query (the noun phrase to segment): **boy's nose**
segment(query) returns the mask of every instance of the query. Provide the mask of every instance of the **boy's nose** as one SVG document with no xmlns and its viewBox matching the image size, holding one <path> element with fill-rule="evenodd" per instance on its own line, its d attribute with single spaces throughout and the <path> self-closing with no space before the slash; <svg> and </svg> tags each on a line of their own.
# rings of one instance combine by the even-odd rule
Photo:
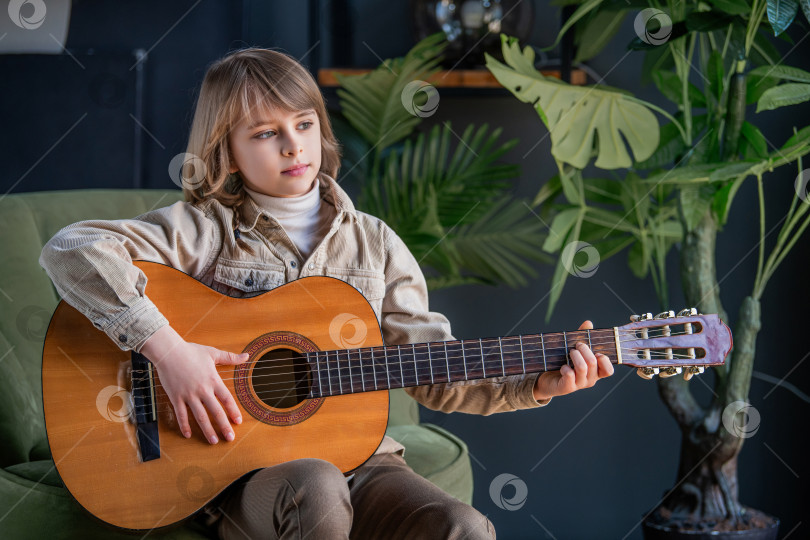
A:
<svg viewBox="0 0 810 540">
<path fill-rule="evenodd" d="M 283 151 L 284 155 L 293 155 L 300 154 L 303 150 L 303 146 L 299 144 L 295 144 L 297 145 L 292 145 L 288 147 Z"/>
</svg>

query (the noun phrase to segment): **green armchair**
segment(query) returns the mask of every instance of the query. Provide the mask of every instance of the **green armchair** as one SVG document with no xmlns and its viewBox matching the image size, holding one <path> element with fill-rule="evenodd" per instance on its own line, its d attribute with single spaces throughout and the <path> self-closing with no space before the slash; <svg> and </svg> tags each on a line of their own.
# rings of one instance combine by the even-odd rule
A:
<svg viewBox="0 0 810 540">
<path fill-rule="evenodd" d="M 130 534 L 111 529 L 88 514 L 73 500 L 61 482 L 50 454 L 44 426 L 41 387 L 41 362 L 44 337 L 52 314 L 60 299 L 48 276 L 37 262 L 43 245 L 63 226 L 86 219 L 118 219 L 129 218 L 183 199 L 179 190 L 70 190 L 6 195 L 0 199 L 0 367 L 0 439 L 0 538 L 133 538 Z M 414 470 L 457 498 L 469 504 L 472 499 L 472 472 L 466 445 L 463 441 L 438 426 L 420 423 L 417 403 L 401 390 L 391 391 L 391 405 L 387 433 L 406 447 L 405 459 Z M 149 534 L 157 538 L 216 538 L 214 530 L 206 529 L 199 520 L 189 520 L 183 526 Z"/>
</svg>

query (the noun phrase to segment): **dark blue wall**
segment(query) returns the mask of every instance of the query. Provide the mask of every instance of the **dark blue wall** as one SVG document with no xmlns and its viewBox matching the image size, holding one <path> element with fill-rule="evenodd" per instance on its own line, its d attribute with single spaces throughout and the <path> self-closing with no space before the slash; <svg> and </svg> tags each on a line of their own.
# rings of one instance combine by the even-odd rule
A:
<svg viewBox="0 0 810 540">
<path fill-rule="evenodd" d="M 283 48 L 314 69 L 348 56 L 355 66 L 374 67 L 380 59 L 403 55 L 413 43 L 408 24 L 408 2 L 348 2 L 354 30 L 348 49 L 339 55 L 331 48 L 330 2 L 321 2 L 321 42 L 312 47 L 306 2 L 229 2 L 222 0 L 163 2 L 153 0 L 108 2 L 75 0 L 67 47 L 84 66 L 69 57 L 0 57 L 3 129 L 0 141 L 0 186 L 3 192 L 102 187 L 173 188 L 166 169 L 172 157 L 185 149 L 193 102 L 207 64 L 236 46 L 251 45 Z M 656 384 L 640 380 L 630 369 L 622 368 L 593 389 L 555 399 L 546 409 L 485 417 L 422 410 L 422 420 L 441 425 L 466 439 L 475 463 L 475 505 L 496 524 L 500 538 L 641 538 L 638 522 L 676 481 L 679 432 L 657 396 Z M 630 314 L 657 310 L 652 282 L 633 279 L 622 255 L 603 262 L 591 279 L 570 278 L 551 323 L 543 323 L 552 268 L 539 266 L 540 276 L 525 289 L 463 287 L 432 293 L 431 307 L 448 315 L 459 338 L 574 329 L 586 317 L 600 328 L 624 323 Z M 796 527 L 792 539 L 808 535 L 807 491 L 802 480 L 810 476 L 804 440 L 808 402 L 784 388 L 754 377 L 749 399 L 762 415 L 760 431 L 746 442 L 740 458 L 740 491 L 742 502 L 782 518 L 784 535 Z M 808 345 L 801 336 L 808 321 L 807 246 L 806 238 L 785 262 L 765 295 L 756 371 L 808 390 Z M 505 159 L 521 165 L 523 174 L 515 180 L 517 194 L 530 197 L 556 172 L 544 126 L 531 108 L 509 96 L 443 93 L 438 113 L 425 122 L 425 127 L 449 120 L 461 130 L 469 123 L 502 125 L 504 140 L 516 137 L 522 141 Z M 751 286 L 755 270 L 758 219 L 755 188 L 751 180 L 739 193 L 727 229 L 719 236 L 718 264 L 723 300 L 732 317 Z M 641 98 L 658 100 L 653 88 L 639 88 L 640 59 L 616 44 L 588 64 L 610 85 L 631 89 Z M 490 482 L 501 473 L 513 473 L 528 485 L 528 500 L 521 510 L 511 512 L 497 507 L 489 495 Z M 793 192 L 794 169 L 766 176 L 769 229 L 781 218 Z M 806 124 L 807 105 L 770 113 L 765 135 L 778 148 L 794 123 Z M 539 1 L 532 44 L 550 45 L 558 27 L 558 8 Z M 677 261 L 670 261 L 672 309 L 685 307 L 678 285 Z M 140 111 L 132 50 L 148 51 L 142 66 Z M 691 385 L 704 402 L 709 397 L 712 377 L 710 373 Z M 809 68 L 798 47 L 785 64 Z M 621 31 L 632 36 L 630 20 Z M 335 94 L 326 92 L 332 107 Z M 771 247 L 776 231 L 766 241 Z M 524 157 L 540 138 L 542 142 Z"/>
</svg>

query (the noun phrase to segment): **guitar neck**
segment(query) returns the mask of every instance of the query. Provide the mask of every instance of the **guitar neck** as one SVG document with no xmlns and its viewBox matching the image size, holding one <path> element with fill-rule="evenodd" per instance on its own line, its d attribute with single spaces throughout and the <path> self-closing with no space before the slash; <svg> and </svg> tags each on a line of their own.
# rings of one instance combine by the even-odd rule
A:
<svg viewBox="0 0 810 540">
<path fill-rule="evenodd" d="M 613 363 L 619 363 L 616 347 L 615 330 L 611 328 L 578 331 L 450 341 L 311 352 L 305 354 L 311 373 L 310 397 L 322 397 L 450 382 L 482 379 L 558 370 L 568 362 L 568 352 L 578 340 L 589 345 L 594 352 L 607 355 Z"/>
</svg>

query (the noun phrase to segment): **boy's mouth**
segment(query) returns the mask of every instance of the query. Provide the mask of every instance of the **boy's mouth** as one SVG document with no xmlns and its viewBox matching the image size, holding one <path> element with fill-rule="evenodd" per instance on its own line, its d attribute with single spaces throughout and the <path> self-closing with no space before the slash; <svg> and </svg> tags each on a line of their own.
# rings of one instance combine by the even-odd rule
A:
<svg viewBox="0 0 810 540">
<path fill-rule="evenodd" d="M 294 176 L 299 176 L 303 174 L 307 170 L 309 166 L 308 164 L 300 164 L 288 169 L 282 171 L 282 175 L 283 174 Z"/>
</svg>

